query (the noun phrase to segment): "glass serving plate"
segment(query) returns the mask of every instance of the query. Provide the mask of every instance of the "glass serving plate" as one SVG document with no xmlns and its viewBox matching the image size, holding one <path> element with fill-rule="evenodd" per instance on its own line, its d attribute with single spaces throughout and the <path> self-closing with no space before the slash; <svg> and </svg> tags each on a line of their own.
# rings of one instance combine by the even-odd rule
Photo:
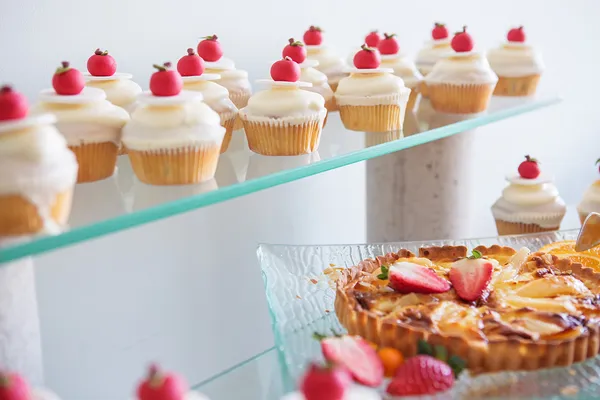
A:
<svg viewBox="0 0 600 400">
<path fill-rule="evenodd" d="M 202 184 L 177 186 L 154 186 L 143 184 L 136 179 L 126 156 L 119 156 L 116 173 L 112 177 L 98 182 L 76 185 L 73 200 L 73 209 L 68 222 L 69 229 L 55 236 L 39 236 L 26 241 L 0 241 L 0 264 L 27 256 L 38 254 L 218 203 L 278 185 L 358 162 L 434 141 L 468 130 L 558 103 L 561 99 L 555 95 L 547 96 L 541 95 L 534 98 L 493 98 L 487 113 L 473 115 L 447 115 L 434 112 L 427 101 L 422 101 L 416 113 L 409 113 L 405 120 L 404 131 L 381 133 L 356 132 L 345 129 L 337 113 L 331 113 L 322 134 L 318 151 L 312 154 L 292 157 L 268 157 L 250 153 L 242 130 L 234 132 L 230 147 L 220 158 L 215 178 Z"/>
<path fill-rule="evenodd" d="M 371 258 L 404 248 L 417 253 L 419 248 L 424 246 L 463 245 L 470 249 L 480 245 L 498 244 L 517 248 L 526 247 L 533 251 L 548 243 L 563 240 L 574 240 L 579 230 L 571 230 L 544 234 L 458 240 L 450 240 L 353 245 L 297 246 L 277 245 L 261 245 L 257 251 L 261 265 L 280 364 L 285 391 L 295 390 L 295 383 L 301 375 L 309 361 L 321 358 L 320 344 L 311 338 L 313 333 L 344 332 L 334 313 L 335 293 L 330 279 L 324 274 L 324 270 L 330 267 L 348 268 L 367 258 Z M 490 398 L 549 398 L 553 399 L 600 398 L 600 356 L 572 366 L 529 372 L 506 372 L 471 376 L 467 373 L 462 375 L 451 392 L 428 398 L 447 399 L 463 398 L 467 399 Z"/>
</svg>

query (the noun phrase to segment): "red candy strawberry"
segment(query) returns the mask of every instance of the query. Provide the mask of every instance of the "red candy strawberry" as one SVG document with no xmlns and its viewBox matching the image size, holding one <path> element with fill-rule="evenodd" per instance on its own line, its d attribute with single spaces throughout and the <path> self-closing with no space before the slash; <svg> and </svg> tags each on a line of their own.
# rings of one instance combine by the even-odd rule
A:
<svg viewBox="0 0 600 400">
<path fill-rule="evenodd" d="M 154 96 L 173 96 L 177 95 L 181 92 L 183 85 L 183 81 L 180 74 L 177 71 L 171 70 L 171 62 L 167 62 L 162 65 L 153 65 L 158 71 L 152 74 L 150 81 L 150 90 Z"/>
<path fill-rule="evenodd" d="M 177 64 L 177 70 L 181 76 L 201 76 L 205 69 L 205 64 L 203 59 L 195 53 L 194 49 L 188 47 L 187 51 L 187 55 L 180 58 Z"/>
<path fill-rule="evenodd" d="M 379 52 L 376 48 L 372 48 L 367 46 L 363 44 L 361 47 L 362 50 L 358 51 L 353 58 L 353 62 L 356 68 L 361 69 L 375 69 L 379 67 L 381 63 L 381 57 Z"/>
<path fill-rule="evenodd" d="M 474 249 L 471 256 L 453 263 L 449 274 L 449 278 L 458 296 L 462 299 L 469 302 L 480 299 L 487 289 L 492 277 L 493 270 L 493 266 L 491 262 L 482 258 L 482 254 Z"/>
<path fill-rule="evenodd" d="M 218 38 L 216 34 L 214 35 L 205 37 L 198 45 L 197 48 L 198 55 L 206 61 L 211 62 L 215 62 L 221 59 L 223 52 L 220 43 L 218 42 Z"/>
<path fill-rule="evenodd" d="M 302 379 L 300 385 L 300 389 L 306 400 L 343 400 L 346 391 L 352 380 L 348 371 L 343 367 L 332 364 L 323 366 L 312 363 L 307 372 Z"/>
<path fill-rule="evenodd" d="M 322 32 L 321 28 L 314 26 L 310 26 L 308 30 L 304 33 L 303 38 L 304 43 L 307 45 L 316 46 L 321 44 L 323 40 L 322 36 Z"/>
<path fill-rule="evenodd" d="M 93 76 L 111 76 L 115 73 L 117 68 L 117 64 L 114 58 L 106 51 L 101 51 L 100 49 L 96 49 L 95 53 L 88 59 L 87 64 L 87 68 L 89 73 Z"/>
<path fill-rule="evenodd" d="M 7 372 L 0 372 L 0 400 L 30 400 L 32 399 L 29 386 L 23 377 L 15 373 Z"/>
<path fill-rule="evenodd" d="M 271 66 L 270 73 L 273 80 L 276 81 L 297 82 L 299 80 L 301 72 L 300 68 L 296 62 L 289 57 L 285 57 L 285 58 L 276 62 Z"/>
<path fill-rule="evenodd" d="M 398 369 L 395 376 L 387 388 L 387 393 L 393 396 L 413 396 L 431 394 L 447 391 L 454 385 L 454 377 L 452 369 L 448 364 L 431 356 L 425 355 L 420 355 L 410 358 L 403 364 Z"/>
<path fill-rule="evenodd" d="M 466 32 L 466 26 L 464 26 L 462 31 L 455 33 L 454 37 L 453 37 L 451 42 L 451 46 L 455 52 L 468 52 L 472 50 L 474 46 L 473 38 Z"/>
<path fill-rule="evenodd" d="M 137 389 L 138 400 L 184 400 L 188 390 L 185 382 L 182 378 L 175 374 L 161 371 L 155 364 L 149 367 L 147 378 L 140 383 Z"/>
<path fill-rule="evenodd" d="M 449 34 L 448 30 L 445 25 L 445 24 L 436 22 L 434 27 L 431 33 L 434 40 L 439 40 L 448 38 Z"/>
<path fill-rule="evenodd" d="M 518 168 L 518 172 L 521 177 L 525 179 L 535 179 L 539 176 L 541 172 L 539 167 L 539 163 L 537 159 L 533 158 L 528 155 L 525 155 L 526 160 L 521 163 Z"/>
<path fill-rule="evenodd" d="M 296 41 L 292 38 L 289 39 L 289 44 L 284 47 L 282 54 L 283 58 L 289 57 L 294 61 L 299 64 L 303 63 L 306 59 L 307 53 L 303 43 L 299 41 Z"/>
<path fill-rule="evenodd" d="M 85 81 L 83 76 L 80 71 L 74 68 L 71 68 L 69 62 L 63 61 L 61 67 L 58 67 L 53 77 L 52 82 L 53 87 L 56 93 L 60 95 L 76 95 L 81 93 L 85 85 Z"/>
<path fill-rule="evenodd" d="M 314 338 L 321 341 L 321 347 L 324 358 L 329 362 L 343 366 L 347 369 L 355 381 L 366 386 L 375 387 L 379 386 L 383 380 L 384 374 L 384 368 L 381 360 L 374 349 L 369 343 L 359 336 L 351 336 L 347 335 L 341 336 L 325 337 L 315 333 Z"/>
<path fill-rule="evenodd" d="M 379 43 L 377 47 L 379 51 L 382 55 L 394 55 L 398 53 L 400 49 L 399 44 L 396 38 L 396 34 L 391 34 L 385 33 L 383 39 Z"/>
<path fill-rule="evenodd" d="M 522 26 L 519 26 L 521 27 L 511 29 L 508 33 L 507 36 L 507 40 L 510 42 L 525 42 L 526 38 L 526 36 Z"/>
<path fill-rule="evenodd" d="M 7 85 L 0 87 L 0 121 L 18 120 L 26 117 L 29 109 L 26 97 L 22 94 L 13 90 L 10 86 Z"/>
<path fill-rule="evenodd" d="M 381 35 L 376 30 L 371 32 L 366 36 L 365 40 L 365 44 L 370 47 L 377 48 L 379 44 L 382 39 Z"/>
<path fill-rule="evenodd" d="M 384 266 L 381 267 L 381 274 L 378 275 L 378 278 L 384 280 L 389 278 L 389 286 L 396 291 L 400 293 L 421 293 L 425 294 L 440 293 L 447 292 L 450 288 L 450 284 L 444 279 L 439 276 L 431 269 L 421 265 L 408 262 L 397 262 L 390 267 Z"/>
</svg>

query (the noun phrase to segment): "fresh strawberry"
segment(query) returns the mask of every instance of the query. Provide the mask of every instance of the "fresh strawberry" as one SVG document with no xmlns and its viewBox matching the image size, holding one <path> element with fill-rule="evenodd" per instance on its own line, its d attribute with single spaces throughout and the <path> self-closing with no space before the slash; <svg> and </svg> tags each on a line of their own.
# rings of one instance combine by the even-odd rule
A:
<svg viewBox="0 0 600 400">
<path fill-rule="evenodd" d="M 398 368 L 395 376 L 387 388 L 387 393 L 393 396 L 411 396 L 433 394 L 449 390 L 454 384 L 454 376 L 451 367 L 446 363 L 428 355 L 419 355 L 409 359 Z"/>
<path fill-rule="evenodd" d="M 308 30 L 304 33 L 303 38 L 305 44 L 308 45 L 314 46 L 319 45 L 321 45 L 322 41 L 323 41 L 321 28 L 320 28 L 316 26 L 310 26 Z"/>
<path fill-rule="evenodd" d="M 91 57 L 87 60 L 87 68 L 89 73 L 93 76 L 111 76 L 115 74 L 117 68 L 117 64 L 114 58 L 107 51 L 103 51 L 98 48 Z"/>
<path fill-rule="evenodd" d="M 345 393 L 352 380 L 351 375 L 345 367 L 333 364 L 323 366 L 313 363 L 304 376 L 300 384 L 300 389 L 306 400 L 340 400 L 344 399 Z"/>
<path fill-rule="evenodd" d="M 30 389 L 25 379 L 18 374 L 9 372 L 0 372 L 0 400 L 31 400 L 31 396 Z"/>
<path fill-rule="evenodd" d="M 493 271 L 493 266 L 491 262 L 483 258 L 479 251 L 473 249 L 473 255 L 469 257 L 460 260 L 453 263 L 449 275 L 450 280 L 458 296 L 462 299 L 469 302 L 474 301 L 480 298 L 486 290 L 491 280 Z"/>
<path fill-rule="evenodd" d="M 432 38 L 435 40 L 439 40 L 448 38 L 449 34 L 448 30 L 445 25 L 445 24 L 436 22 L 431 34 L 432 34 Z"/>
<path fill-rule="evenodd" d="M 378 275 L 378 279 L 389 279 L 389 286 L 396 291 L 400 293 L 421 293 L 425 294 L 440 293 L 448 291 L 451 286 L 447 281 L 439 276 L 431 269 L 421 265 L 408 262 L 399 262 L 394 264 L 390 267 L 382 266 L 382 274 Z"/>
<path fill-rule="evenodd" d="M 299 41 L 296 41 L 292 38 L 288 39 L 289 44 L 284 47 L 282 54 L 283 58 L 290 57 L 294 61 L 299 64 L 303 63 L 307 56 L 307 52 L 303 43 Z"/>
<path fill-rule="evenodd" d="M 468 52 L 474 49 L 474 43 L 472 38 L 469 33 L 466 32 L 466 26 L 464 26 L 462 31 L 455 33 L 455 34 L 451 41 L 451 45 L 452 49 L 456 52 Z"/>
<path fill-rule="evenodd" d="M 382 39 L 382 37 L 378 32 L 377 30 L 374 30 L 367 35 L 365 39 L 365 44 L 370 47 L 375 48 L 377 48 L 378 45 Z"/>
<path fill-rule="evenodd" d="M 521 163 L 518 168 L 518 172 L 521 177 L 525 179 L 536 179 L 541 173 L 538 160 L 527 155 L 525 155 L 526 160 Z"/>
<path fill-rule="evenodd" d="M 25 96 L 19 92 L 15 91 L 11 86 L 7 85 L 0 87 L 0 121 L 17 120 L 25 118 L 28 114 L 29 108 L 27 100 Z"/>
<path fill-rule="evenodd" d="M 507 40 L 510 42 L 521 42 L 519 43 L 525 42 L 526 38 L 526 36 L 522 26 L 519 26 L 521 27 L 511 29 L 508 33 L 507 36 Z"/>
<path fill-rule="evenodd" d="M 321 341 L 321 346 L 322 352 L 326 360 L 332 363 L 341 365 L 347 369 L 355 381 L 366 386 L 375 387 L 380 385 L 384 376 L 384 369 L 383 364 L 374 348 L 365 340 L 358 336 L 351 336 L 347 335 L 341 336 L 326 337 L 315 334 L 315 338 Z"/>
<path fill-rule="evenodd" d="M 188 390 L 187 385 L 181 377 L 173 373 L 163 372 L 155 365 L 151 365 L 148 372 L 147 378 L 140 383 L 137 389 L 137 394 L 138 400 L 184 400 Z"/>
<path fill-rule="evenodd" d="M 214 35 L 205 37 L 199 43 L 197 47 L 197 52 L 199 56 L 203 58 L 203 60 L 210 62 L 215 62 L 220 60 L 223 54 L 220 42 L 218 41 L 218 37 L 215 33 Z"/>
<path fill-rule="evenodd" d="M 363 44 L 361 47 L 362 50 L 358 51 L 353 58 L 353 62 L 356 68 L 361 69 L 376 69 L 380 66 L 381 62 L 381 57 L 379 52 L 376 48 L 372 48 L 367 46 Z"/>
<path fill-rule="evenodd" d="M 63 61 L 60 66 L 56 71 L 52 79 L 52 84 L 56 93 L 60 95 L 77 95 L 81 93 L 85 86 L 85 81 L 83 76 L 79 70 L 71 67 L 69 62 Z"/>
</svg>

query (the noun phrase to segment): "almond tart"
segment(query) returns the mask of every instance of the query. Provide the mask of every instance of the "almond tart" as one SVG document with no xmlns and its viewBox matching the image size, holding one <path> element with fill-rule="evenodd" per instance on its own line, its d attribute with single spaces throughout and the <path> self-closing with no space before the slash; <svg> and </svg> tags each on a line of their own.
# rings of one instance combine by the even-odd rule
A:
<svg viewBox="0 0 600 400">
<path fill-rule="evenodd" d="M 336 282 L 335 310 L 340 321 L 350 334 L 359 335 L 378 345 L 398 348 L 406 357 L 415 356 L 419 340 L 446 347 L 450 355 L 457 355 L 466 361 L 468 368 L 473 374 L 509 370 L 530 370 L 569 365 L 597 355 L 599 350 L 600 293 L 600 274 L 580 264 L 542 252 L 530 254 L 527 249 L 517 250 L 496 245 L 489 247 L 478 246 L 473 252 L 474 257 L 467 257 L 467 247 L 453 246 L 421 248 L 417 256 L 406 249 L 368 260 L 344 271 Z M 392 273 L 411 265 L 420 272 L 426 270 L 443 284 L 435 287 L 434 293 L 414 285 L 392 290 L 389 279 Z M 466 278 L 479 277 L 488 266 L 489 277 L 479 297 L 472 301 L 465 301 L 461 291 L 470 285 L 451 285 L 454 269 L 468 264 L 476 273 Z M 409 278 L 419 279 L 424 276 L 410 272 Z"/>
</svg>

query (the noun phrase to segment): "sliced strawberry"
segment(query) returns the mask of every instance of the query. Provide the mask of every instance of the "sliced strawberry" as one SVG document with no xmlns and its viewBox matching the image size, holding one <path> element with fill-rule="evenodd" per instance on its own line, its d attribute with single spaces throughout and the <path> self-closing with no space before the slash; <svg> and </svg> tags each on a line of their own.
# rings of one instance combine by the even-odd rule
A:
<svg viewBox="0 0 600 400">
<path fill-rule="evenodd" d="M 399 262 L 391 266 L 389 270 L 389 286 L 399 293 L 421 293 L 425 294 L 438 293 L 442 293 L 448 291 L 451 286 L 447 281 L 439 276 L 431 269 L 418 264 L 407 262 Z"/>
<path fill-rule="evenodd" d="M 403 364 L 398 369 L 395 376 L 387 388 L 387 393 L 393 396 L 409 396 L 431 394 L 447 391 L 454 385 L 454 377 L 453 372 L 450 366 L 444 362 L 428 355 L 420 355 L 410 358 Z"/>
<path fill-rule="evenodd" d="M 328 337 L 321 340 L 321 346 L 323 354 L 326 360 L 332 363 L 341 365 L 349 371 L 355 381 L 366 386 L 377 387 L 382 383 L 384 375 L 384 370 L 382 362 L 373 347 L 361 337 L 345 335 L 338 337 Z"/>
<path fill-rule="evenodd" d="M 450 271 L 449 276 L 451 282 L 458 296 L 465 301 L 474 301 L 480 298 L 486 290 L 491 280 L 493 271 L 493 266 L 491 262 L 485 259 L 479 258 L 467 258 L 454 262 Z"/>
</svg>

